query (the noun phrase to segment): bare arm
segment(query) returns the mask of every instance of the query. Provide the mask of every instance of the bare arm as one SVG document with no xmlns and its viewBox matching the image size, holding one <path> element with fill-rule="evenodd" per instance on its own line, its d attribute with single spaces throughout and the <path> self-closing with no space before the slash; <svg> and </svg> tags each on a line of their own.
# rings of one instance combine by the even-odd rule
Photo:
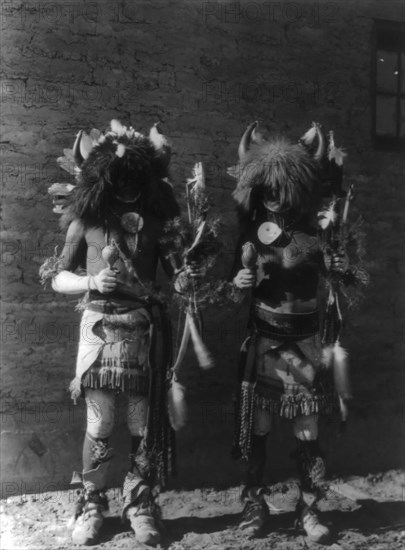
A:
<svg viewBox="0 0 405 550">
<path fill-rule="evenodd" d="M 95 276 L 89 275 L 81 276 L 74 273 L 78 266 L 86 261 L 87 257 L 87 245 L 85 235 L 85 230 L 80 221 L 74 220 L 70 225 L 67 232 L 65 243 L 61 256 L 58 274 L 52 279 L 52 288 L 57 292 L 71 295 L 84 293 L 90 290 L 97 290 L 102 293 L 108 293 L 113 291 L 116 287 L 116 275 L 109 267 L 102 270 Z"/>
<path fill-rule="evenodd" d="M 68 294 L 78 294 L 88 291 L 91 280 L 89 276 L 80 276 L 73 273 L 86 258 L 86 245 L 84 227 L 78 220 L 74 220 L 70 225 L 68 229 L 63 250 L 61 256 L 58 274 L 52 279 L 52 288 L 57 292 Z"/>
</svg>

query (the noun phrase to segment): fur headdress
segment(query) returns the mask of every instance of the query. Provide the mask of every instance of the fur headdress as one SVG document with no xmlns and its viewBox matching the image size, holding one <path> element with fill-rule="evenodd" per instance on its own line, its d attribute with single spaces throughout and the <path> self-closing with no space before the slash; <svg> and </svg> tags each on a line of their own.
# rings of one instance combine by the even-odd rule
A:
<svg viewBox="0 0 405 550">
<path fill-rule="evenodd" d="M 151 213 L 164 220 L 177 216 L 179 211 L 171 186 L 167 181 L 171 149 L 167 140 L 158 130 L 157 125 L 153 126 L 148 137 L 137 132 L 131 127 L 127 128 L 114 119 L 111 123 L 111 129 L 104 134 L 95 129 L 88 134 L 81 130 L 77 136 L 71 155 L 78 184 L 74 188 L 69 198 L 62 222 L 65 225 L 75 218 L 82 220 L 86 225 L 104 224 L 109 207 L 115 201 L 134 203 L 146 213 Z M 66 170 L 66 149 L 65 156 L 57 160 Z"/>
<path fill-rule="evenodd" d="M 250 217 L 265 193 L 272 196 L 278 201 L 282 210 L 287 211 L 296 216 L 306 216 L 316 205 L 319 194 L 319 183 L 323 176 L 323 171 L 326 154 L 326 140 L 319 124 L 313 123 L 312 127 L 301 139 L 297 144 L 283 137 L 272 137 L 268 129 L 257 121 L 249 125 L 242 137 L 238 150 L 239 160 L 238 164 L 228 170 L 228 174 L 237 179 L 237 185 L 233 195 L 238 205 L 239 213 L 242 219 Z"/>
</svg>

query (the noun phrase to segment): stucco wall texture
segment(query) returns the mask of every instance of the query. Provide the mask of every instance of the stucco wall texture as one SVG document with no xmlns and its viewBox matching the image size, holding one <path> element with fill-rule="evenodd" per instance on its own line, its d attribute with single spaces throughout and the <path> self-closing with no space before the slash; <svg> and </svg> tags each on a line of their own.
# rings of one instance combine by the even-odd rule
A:
<svg viewBox="0 0 405 550">
<path fill-rule="evenodd" d="M 337 143 L 347 148 L 346 181 L 356 184 L 355 207 L 365 219 L 368 236 L 367 266 L 373 279 L 365 301 L 347 320 L 344 343 L 350 350 L 356 404 L 346 433 L 338 439 L 338 424 L 323 425 L 323 439 L 331 473 L 356 473 L 400 466 L 403 462 L 403 296 L 403 163 L 399 154 L 375 151 L 372 142 L 372 4 L 366 1 L 222 2 L 189 1 L 59 2 L 3 2 L 2 13 L 1 164 L 3 209 L 1 265 L 2 276 L 1 477 L 3 494 L 52 489 L 68 483 L 73 469 L 79 469 L 85 417 L 83 402 L 74 407 L 66 388 L 73 377 L 80 315 L 73 309 L 77 300 L 39 286 L 38 266 L 64 241 L 46 189 L 55 181 L 68 181 L 55 162 L 64 148 L 71 147 L 78 129 L 105 128 L 114 117 L 144 133 L 158 120 L 173 143 L 172 181 L 184 207 L 183 186 L 195 162 L 204 162 L 208 187 L 215 203 L 214 214 L 222 215 L 225 249 L 217 266 L 218 277 L 228 276 L 236 237 L 236 221 L 231 193 L 235 182 L 226 175 L 226 168 L 236 162 L 238 141 L 247 124 L 260 117 L 274 131 L 298 138 L 314 120 L 335 131 Z M 229 309 L 209 309 L 204 313 L 206 341 L 216 359 L 216 368 L 206 373 L 199 370 L 191 352 L 182 370 L 189 390 L 190 423 L 178 436 L 179 476 L 173 483 L 178 486 L 203 486 L 238 482 L 240 465 L 230 458 L 233 423 L 232 393 L 235 387 L 238 349 L 244 336 L 247 304 Z M 290 428 L 276 430 L 270 444 L 269 480 L 294 473 L 294 463 L 287 458 L 293 444 Z M 120 482 L 127 465 L 129 445 L 122 406 L 117 409 L 117 429 L 112 442 L 117 454 L 111 484 Z M 400 2 L 381 2 L 378 16 L 386 19 L 399 12 Z M 172 311 L 175 330 L 179 313 Z"/>
</svg>

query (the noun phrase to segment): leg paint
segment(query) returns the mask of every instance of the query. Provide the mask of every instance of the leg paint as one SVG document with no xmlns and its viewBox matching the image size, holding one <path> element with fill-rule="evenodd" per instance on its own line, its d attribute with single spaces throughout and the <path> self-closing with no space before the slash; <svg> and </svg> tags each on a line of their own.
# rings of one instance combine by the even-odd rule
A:
<svg viewBox="0 0 405 550">
<path fill-rule="evenodd" d="M 82 474 L 83 484 L 86 491 L 105 490 L 107 479 L 107 474 L 113 454 L 113 450 L 108 447 L 108 439 L 111 434 L 114 424 L 114 412 L 115 394 L 110 390 L 92 390 L 90 389 L 86 391 L 87 417 L 87 431 L 84 439 L 83 450 L 83 472 Z"/>
<path fill-rule="evenodd" d="M 318 440 L 304 441 L 297 439 L 297 450 L 293 455 L 296 460 L 299 477 L 301 485 L 303 491 L 314 492 L 320 491 L 325 480 L 325 466 L 324 457 L 319 445 Z"/>
<path fill-rule="evenodd" d="M 91 545 L 96 543 L 104 520 L 103 512 L 108 511 L 108 503 L 105 491 L 107 480 L 107 475 L 113 452 L 108 445 L 108 439 L 114 426 L 114 407 L 115 397 L 112 391 L 92 390 L 86 390 L 87 416 L 87 431 L 84 439 L 83 450 L 83 470 L 81 475 L 83 490 L 76 504 L 75 511 L 75 523 L 72 535 L 73 543 L 79 545 Z"/>
<path fill-rule="evenodd" d="M 244 486 L 241 496 L 242 500 L 245 504 L 240 522 L 239 527 L 244 533 L 251 537 L 255 537 L 259 535 L 268 522 L 270 516 L 268 506 L 264 499 L 264 494 L 268 493 L 268 489 L 263 486 L 263 478 L 266 461 L 266 449 L 267 439 L 270 428 L 270 415 L 265 411 L 255 410 L 254 426 L 254 430 L 251 441 L 251 452 L 249 458 L 245 463 Z"/>
<path fill-rule="evenodd" d="M 329 534 L 329 529 L 320 522 L 318 516 L 316 509 L 316 503 L 322 495 L 325 489 L 325 466 L 324 457 L 317 438 L 318 434 L 317 418 L 309 416 L 307 417 L 299 417 L 296 421 L 294 428 L 294 433 L 296 437 L 297 447 L 296 451 L 291 455 L 296 459 L 300 483 L 300 496 L 296 507 L 297 521 L 298 526 L 302 528 L 310 539 L 317 542 L 321 542 L 328 538 Z"/>
<path fill-rule="evenodd" d="M 265 435 L 252 435 L 251 450 L 251 454 L 246 464 L 244 478 L 245 489 L 252 487 L 258 487 L 262 486 L 264 470 L 266 462 L 266 452 L 267 434 Z"/>
</svg>

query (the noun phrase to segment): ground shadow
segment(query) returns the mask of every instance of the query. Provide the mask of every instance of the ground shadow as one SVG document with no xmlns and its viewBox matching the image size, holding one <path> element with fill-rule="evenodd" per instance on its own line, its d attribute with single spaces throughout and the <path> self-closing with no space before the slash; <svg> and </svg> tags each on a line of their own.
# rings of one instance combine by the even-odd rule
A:
<svg viewBox="0 0 405 550">
<path fill-rule="evenodd" d="M 370 499 L 359 501 L 360 507 L 354 510 L 347 511 L 337 510 L 322 512 L 322 519 L 331 526 L 332 536 L 332 541 L 339 537 L 342 532 L 349 530 L 354 531 L 366 537 L 375 534 L 379 535 L 392 530 L 403 530 L 405 522 L 405 503 L 397 501 L 379 502 Z M 227 514 L 219 516 L 201 518 L 197 517 L 183 517 L 165 521 L 169 538 L 174 541 L 180 540 L 188 533 L 208 534 L 229 529 L 236 528 L 240 518 L 240 514 Z M 295 525 L 295 512 L 287 512 L 282 514 L 272 515 L 268 528 L 262 535 L 266 536 L 272 533 L 288 536 L 293 536 L 297 533 Z"/>
<path fill-rule="evenodd" d="M 376 534 L 381 534 L 387 531 L 398 530 L 403 530 L 405 523 L 405 503 L 401 501 L 378 502 L 371 499 L 358 501 L 361 507 L 351 511 L 347 511 L 335 510 L 322 513 L 326 521 L 333 525 L 333 530 L 338 533 L 342 531 L 349 530 L 357 532 L 365 536 Z"/>
<path fill-rule="evenodd" d="M 397 501 L 379 502 L 370 499 L 359 501 L 360 507 L 354 510 L 346 511 L 338 510 L 326 511 L 322 513 L 322 520 L 331 527 L 332 535 L 331 542 L 336 541 L 346 531 L 353 531 L 366 537 L 372 535 L 380 535 L 391 530 L 403 530 L 405 522 L 405 503 Z M 173 542 L 182 540 L 188 533 L 208 534 L 236 528 L 240 519 L 240 512 L 209 517 L 200 517 L 190 516 L 164 520 L 165 531 L 163 547 L 167 547 Z M 294 511 L 272 515 L 267 529 L 263 532 L 262 537 L 266 537 L 273 533 L 288 537 L 297 535 L 295 524 L 295 516 Z M 133 537 L 129 522 L 122 523 L 120 517 L 106 517 L 98 543 L 110 542 L 113 536 L 115 540 L 123 538 Z"/>
<path fill-rule="evenodd" d="M 113 537 L 116 539 L 119 538 L 124 538 L 128 536 L 134 536 L 130 528 L 129 521 L 122 522 L 120 517 L 106 517 L 103 523 L 101 531 L 99 535 L 99 544 L 106 542 L 110 542 Z"/>
<path fill-rule="evenodd" d="M 236 526 L 240 518 L 240 514 L 225 514 L 220 516 L 208 517 L 196 517 L 192 516 L 176 518 L 176 519 L 165 520 L 165 526 L 170 537 L 174 540 L 179 540 L 188 533 L 192 532 L 200 534 L 208 534 L 228 529 Z"/>
</svg>

